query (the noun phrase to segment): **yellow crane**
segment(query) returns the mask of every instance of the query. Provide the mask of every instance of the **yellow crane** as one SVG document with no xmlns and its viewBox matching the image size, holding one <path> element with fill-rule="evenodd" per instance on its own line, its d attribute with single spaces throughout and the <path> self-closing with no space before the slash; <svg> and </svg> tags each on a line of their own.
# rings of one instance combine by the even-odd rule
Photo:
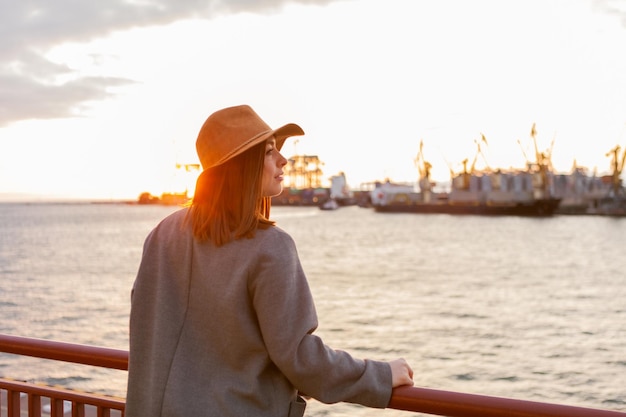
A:
<svg viewBox="0 0 626 417">
<path fill-rule="evenodd" d="M 429 162 L 425 160 L 423 152 L 423 140 L 420 140 L 419 150 L 414 160 L 414 163 L 418 170 L 419 176 L 418 183 L 422 192 L 430 191 L 432 187 L 431 188 L 430 174 L 432 166 Z"/>
<path fill-rule="evenodd" d="M 430 170 L 432 166 L 429 162 L 424 159 L 423 148 L 423 140 L 420 140 L 419 150 L 414 160 L 415 165 L 417 168 L 421 179 L 422 178 L 430 178 Z"/>
<path fill-rule="evenodd" d="M 626 148 L 625 146 L 624 151 L 620 156 L 620 152 L 621 148 L 620 145 L 618 145 L 615 147 L 606 154 L 607 157 L 611 156 L 612 180 L 612 191 L 614 196 L 623 191 L 620 177 L 623 171 L 626 160 Z"/>
<path fill-rule="evenodd" d="M 539 169 L 545 168 L 551 170 L 553 169 L 552 160 L 552 154 L 555 140 L 554 136 L 550 144 L 550 148 L 544 152 L 540 152 L 538 148 L 537 142 L 537 138 L 536 123 L 533 123 L 531 130 L 530 135 L 532 139 L 535 151 L 535 162 Z"/>
<path fill-rule="evenodd" d="M 469 170 L 470 174 L 475 172 L 476 161 L 477 162 L 479 156 L 481 156 L 485 164 L 485 170 L 489 171 L 490 170 L 489 165 L 485 156 L 481 148 L 481 143 L 483 143 L 488 146 L 487 141 L 487 140 L 484 134 L 481 133 L 481 139 L 480 141 L 476 140 L 474 140 L 474 144 L 475 143 L 477 147 L 477 151 L 475 155 Z"/>
</svg>

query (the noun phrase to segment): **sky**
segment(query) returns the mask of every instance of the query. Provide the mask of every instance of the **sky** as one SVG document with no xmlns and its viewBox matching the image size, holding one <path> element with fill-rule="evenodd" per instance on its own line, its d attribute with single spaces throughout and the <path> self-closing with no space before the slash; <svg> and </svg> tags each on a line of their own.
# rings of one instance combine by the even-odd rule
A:
<svg viewBox="0 0 626 417">
<path fill-rule="evenodd" d="M 180 191 L 194 180 L 175 164 L 198 164 L 194 144 L 200 127 L 211 112 L 230 105 L 250 104 L 271 127 L 298 122 L 307 135 L 286 142 L 282 153 L 317 155 L 323 163 L 324 179 L 343 171 L 351 188 L 375 180 L 414 181 L 419 177 L 414 161 L 422 141 L 424 158 L 433 165 L 432 178 L 443 183 L 462 168 L 463 159 L 474 160 L 481 144 L 477 167 L 521 167 L 536 154 L 530 131 L 535 123 L 538 150 L 550 152 L 555 170 L 568 173 L 574 164 L 602 174 L 609 172 L 611 159 L 606 154 L 617 146 L 626 147 L 626 0 L 236 0 L 108 0 L 104 2 L 0 0 L 0 199 L 135 199 L 143 192 Z"/>
</svg>

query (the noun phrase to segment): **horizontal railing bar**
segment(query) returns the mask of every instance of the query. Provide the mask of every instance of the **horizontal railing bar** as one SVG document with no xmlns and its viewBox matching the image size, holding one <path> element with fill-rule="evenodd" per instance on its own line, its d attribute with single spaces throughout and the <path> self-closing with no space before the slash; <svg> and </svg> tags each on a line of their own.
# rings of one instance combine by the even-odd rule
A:
<svg viewBox="0 0 626 417">
<path fill-rule="evenodd" d="M 128 352 L 123 350 L 62 342 L 33 338 L 0 334 L 0 351 L 8 353 L 62 361 L 122 370 L 128 370 Z"/>
<path fill-rule="evenodd" d="M 626 412 L 615 411 L 546 403 L 506 398 L 414 387 L 400 387 L 393 390 L 392 398 L 388 407 L 400 410 L 413 411 L 450 417 L 592 417 L 626 417 Z"/>
<path fill-rule="evenodd" d="M 388 408 L 451 417 L 619 417 L 626 417 L 626 412 L 588 408 L 480 395 L 414 387 L 402 387 L 394 389 Z M 10 353 L 122 370 L 128 370 L 128 351 L 17 336 L 0 334 L 0 352 Z M 0 380 L 0 385 L 7 384 L 6 380 Z M 38 393 L 32 390 L 27 392 Z M 67 391 L 70 396 L 72 391 Z"/>
</svg>

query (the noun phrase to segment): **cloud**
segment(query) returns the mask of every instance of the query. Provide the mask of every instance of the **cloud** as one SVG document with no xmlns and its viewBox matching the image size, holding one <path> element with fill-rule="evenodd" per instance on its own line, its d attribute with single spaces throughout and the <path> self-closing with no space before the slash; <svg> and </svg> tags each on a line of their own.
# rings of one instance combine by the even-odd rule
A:
<svg viewBox="0 0 626 417">
<path fill-rule="evenodd" d="M 66 0 L 42 0 L 30 1 L 0 0 L 0 92 L 0 127 L 22 120 L 60 118 L 78 114 L 90 102 L 104 99 L 112 95 L 111 88 L 136 82 L 131 79 L 119 77 L 84 75 L 66 66 L 51 61 L 45 55 L 55 46 L 70 42 L 81 43 L 104 37 L 116 31 L 125 31 L 133 28 L 165 25 L 179 20 L 193 18 L 211 18 L 219 15 L 243 12 L 260 13 L 271 13 L 281 9 L 289 1 L 227 0 L 109 0 L 105 2 Z M 309 4 L 326 4 L 333 0 L 295 0 L 290 3 Z"/>
<path fill-rule="evenodd" d="M 622 26 L 626 27 L 626 1 L 622 0 L 593 0 L 593 6 L 598 9 L 610 15 L 612 15 L 620 19 Z"/>
</svg>

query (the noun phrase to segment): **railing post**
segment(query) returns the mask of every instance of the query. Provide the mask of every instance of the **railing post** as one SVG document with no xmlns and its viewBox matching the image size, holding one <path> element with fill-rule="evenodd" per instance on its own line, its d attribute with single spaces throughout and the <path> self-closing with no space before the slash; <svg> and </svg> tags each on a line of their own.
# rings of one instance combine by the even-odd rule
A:
<svg viewBox="0 0 626 417">
<path fill-rule="evenodd" d="M 28 397 L 28 403 L 29 417 L 41 417 L 42 408 L 41 405 L 41 396 L 36 394 L 29 394 Z"/>
<path fill-rule="evenodd" d="M 50 403 L 51 411 L 50 409 L 51 417 L 63 417 L 64 415 L 64 401 L 63 399 L 55 398 L 50 398 Z"/>
<path fill-rule="evenodd" d="M 20 407 L 20 392 L 12 390 L 7 390 L 7 411 L 8 417 L 20 417 L 21 412 Z"/>
<path fill-rule="evenodd" d="M 72 417 L 85 417 L 85 405 L 86 404 L 74 401 L 72 403 Z"/>
</svg>

